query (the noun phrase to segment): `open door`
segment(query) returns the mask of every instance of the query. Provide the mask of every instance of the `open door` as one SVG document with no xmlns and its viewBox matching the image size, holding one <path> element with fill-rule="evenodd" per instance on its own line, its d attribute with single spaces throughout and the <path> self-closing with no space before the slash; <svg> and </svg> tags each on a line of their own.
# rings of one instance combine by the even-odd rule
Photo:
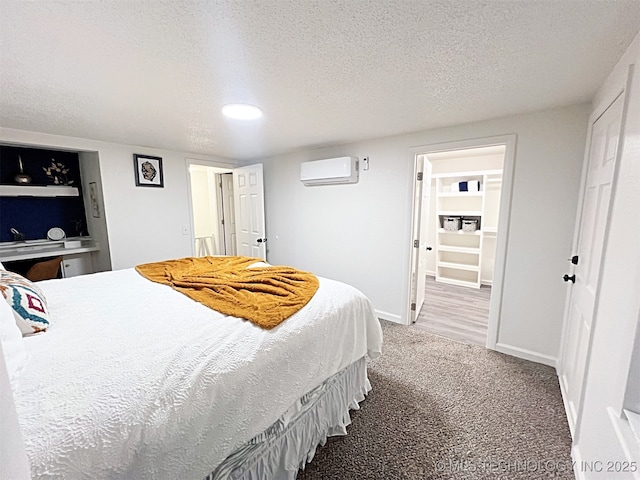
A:
<svg viewBox="0 0 640 480">
<path fill-rule="evenodd" d="M 592 322 L 596 311 L 599 288 L 599 282 L 608 225 L 609 205 L 614 185 L 614 174 L 623 113 L 624 95 L 621 94 L 593 124 L 587 164 L 586 181 L 584 188 L 581 211 L 574 243 L 574 256 L 569 260 L 568 273 L 563 276 L 569 287 L 568 298 L 564 321 L 566 330 L 559 374 L 559 378 L 567 409 L 567 417 L 571 431 L 575 435 L 576 422 L 580 415 L 587 366 L 591 348 Z"/>
<path fill-rule="evenodd" d="M 425 287 L 427 263 L 426 256 L 431 247 L 427 245 L 427 236 L 429 225 L 431 174 L 432 169 L 431 164 L 425 155 L 418 155 L 416 162 L 416 179 L 414 189 L 414 208 L 412 237 L 413 245 L 411 252 L 412 259 L 411 261 L 412 269 L 410 291 L 410 303 L 409 316 L 412 323 L 416 321 L 425 299 Z"/>
<path fill-rule="evenodd" d="M 263 170 L 262 163 L 234 169 L 233 173 L 234 199 L 236 226 L 236 235 L 237 255 L 261 258 L 266 261 L 266 247 L 264 201 Z"/>
</svg>

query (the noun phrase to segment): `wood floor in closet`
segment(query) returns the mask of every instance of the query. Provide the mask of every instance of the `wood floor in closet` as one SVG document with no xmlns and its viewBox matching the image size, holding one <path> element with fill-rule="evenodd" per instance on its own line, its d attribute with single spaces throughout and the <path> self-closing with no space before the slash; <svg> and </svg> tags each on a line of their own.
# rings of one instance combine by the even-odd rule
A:
<svg viewBox="0 0 640 480">
<path fill-rule="evenodd" d="M 459 286 L 436 282 L 434 277 L 427 276 L 426 283 L 425 301 L 415 326 L 441 336 L 468 343 L 485 346 L 486 342 L 487 328 L 491 291 L 491 287 L 483 285 L 480 289 Z"/>
</svg>

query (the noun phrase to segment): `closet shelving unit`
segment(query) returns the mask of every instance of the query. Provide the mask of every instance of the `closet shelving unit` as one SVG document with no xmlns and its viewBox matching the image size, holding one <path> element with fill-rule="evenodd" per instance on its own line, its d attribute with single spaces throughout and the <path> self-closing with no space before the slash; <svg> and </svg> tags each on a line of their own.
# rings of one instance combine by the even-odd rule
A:
<svg viewBox="0 0 640 480">
<path fill-rule="evenodd" d="M 482 260 L 485 241 L 496 241 L 498 215 L 497 208 L 486 209 L 488 204 L 498 205 L 502 178 L 502 170 L 488 170 L 432 175 L 436 180 L 436 206 L 438 221 L 436 240 L 436 281 L 451 284 L 479 288 L 482 280 Z M 466 218 L 478 220 L 478 230 L 471 232 L 445 230 L 443 220 L 450 216 Z M 455 182 L 477 180 L 481 183 L 479 192 L 452 192 L 452 184 Z M 498 194 L 498 198 L 490 198 Z"/>
</svg>

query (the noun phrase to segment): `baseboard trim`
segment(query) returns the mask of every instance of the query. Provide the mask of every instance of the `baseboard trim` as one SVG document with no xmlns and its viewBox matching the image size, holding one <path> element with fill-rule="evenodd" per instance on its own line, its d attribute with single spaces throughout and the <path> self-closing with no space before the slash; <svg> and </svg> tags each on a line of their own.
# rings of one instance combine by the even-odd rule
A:
<svg viewBox="0 0 640 480">
<path fill-rule="evenodd" d="M 404 325 L 405 323 L 402 321 L 402 317 L 399 315 L 393 314 L 386 312 L 382 311 L 375 309 L 377 310 L 374 310 L 375 315 L 380 319 L 381 319 Z"/>
<path fill-rule="evenodd" d="M 503 353 L 534 362 L 550 366 L 555 368 L 557 363 L 557 358 L 545 355 L 525 349 L 508 345 L 501 343 L 496 343 L 495 351 Z"/>
</svg>

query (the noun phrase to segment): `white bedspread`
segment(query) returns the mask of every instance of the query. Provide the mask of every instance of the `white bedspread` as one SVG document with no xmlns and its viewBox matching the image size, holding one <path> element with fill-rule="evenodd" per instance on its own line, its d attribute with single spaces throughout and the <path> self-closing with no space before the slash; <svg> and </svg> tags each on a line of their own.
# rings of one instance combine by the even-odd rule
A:
<svg viewBox="0 0 640 480">
<path fill-rule="evenodd" d="M 351 286 L 320 278 L 320 288 L 310 303 L 278 327 L 268 332 L 248 322 L 215 312 L 164 286 L 148 281 L 131 269 L 39 283 L 50 306 L 52 321 L 48 332 L 25 340 L 32 359 L 15 386 L 16 405 L 34 477 L 74 479 L 203 479 L 230 453 L 274 422 L 295 400 L 338 371 L 366 354 L 376 357 L 381 349 L 381 329 L 368 299 Z"/>
</svg>

